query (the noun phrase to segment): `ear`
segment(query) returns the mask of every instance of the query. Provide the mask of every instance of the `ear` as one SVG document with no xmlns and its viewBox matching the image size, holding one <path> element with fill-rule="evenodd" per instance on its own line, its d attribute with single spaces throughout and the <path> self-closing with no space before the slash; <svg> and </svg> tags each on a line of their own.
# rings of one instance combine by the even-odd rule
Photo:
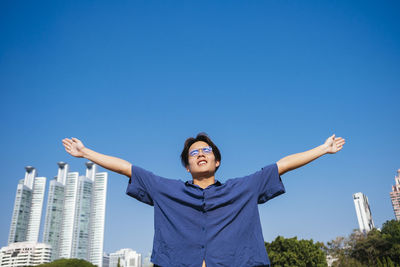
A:
<svg viewBox="0 0 400 267">
<path fill-rule="evenodd" d="M 216 161 L 216 167 L 219 167 L 220 165 L 220 161 Z"/>
<path fill-rule="evenodd" d="M 190 170 L 187 165 L 186 169 L 188 173 L 189 172 L 190 174 Z"/>
</svg>

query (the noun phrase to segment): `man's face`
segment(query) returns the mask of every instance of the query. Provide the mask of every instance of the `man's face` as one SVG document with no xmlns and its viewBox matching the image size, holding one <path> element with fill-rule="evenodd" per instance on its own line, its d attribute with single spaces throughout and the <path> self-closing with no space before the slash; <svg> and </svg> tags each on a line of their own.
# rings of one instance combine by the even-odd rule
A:
<svg viewBox="0 0 400 267">
<path fill-rule="evenodd" d="M 191 173 L 193 178 L 208 175 L 214 175 L 216 169 L 220 164 L 220 162 L 215 160 L 214 152 L 209 153 L 205 153 L 202 149 L 210 146 L 205 142 L 201 141 L 197 141 L 190 146 L 189 151 L 189 156 L 188 161 L 189 163 L 187 167 L 187 171 Z M 198 150 L 198 154 L 194 156 L 191 156 L 191 152 L 194 150 Z"/>
</svg>

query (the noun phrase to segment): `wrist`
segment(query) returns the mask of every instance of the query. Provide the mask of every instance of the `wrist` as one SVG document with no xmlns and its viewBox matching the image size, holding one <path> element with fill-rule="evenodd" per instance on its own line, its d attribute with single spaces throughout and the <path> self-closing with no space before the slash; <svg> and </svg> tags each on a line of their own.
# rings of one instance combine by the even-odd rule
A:
<svg viewBox="0 0 400 267">
<path fill-rule="evenodd" d="M 81 149 L 82 155 L 82 157 L 88 159 L 89 153 L 90 153 L 90 149 L 87 148 L 87 147 L 83 147 L 85 148 Z"/>
<path fill-rule="evenodd" d="M 322 152 L 322 156 L 323 155 L 327 154 L 329 149 L 328 150 L 328 145 L 325 143 L 319 146 Z"/>
</svg>

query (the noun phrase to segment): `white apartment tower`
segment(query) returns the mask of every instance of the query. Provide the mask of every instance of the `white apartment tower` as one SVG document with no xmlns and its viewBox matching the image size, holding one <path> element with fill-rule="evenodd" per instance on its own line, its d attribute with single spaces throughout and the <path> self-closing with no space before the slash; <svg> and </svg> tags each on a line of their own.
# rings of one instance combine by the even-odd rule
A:
<svg viewBox="0 0 400 267">
<path fill-rule="evenodd" d="M 369 204 L 368 199 L 363 193 L 360 192 L 358 193 L 353 194 L 353 198 L 355 206 L 357 216 L 359 225 L 360 232 L 366 233 L 373 229 L 374 228 L 374 224 L 373 222 Z"/>
<path fill-rule="evenodd" d="M 54 180 L 50 181 L 48 196 L 46 215 L 43 236 L 43 242 L 46 243 L 51 244 L 52 248 L 52 260 L 54 260 L 58 257 L 59 253 L 59 244 L 62 223 L 63 217 L 64 204 L 65 190 L 65 185 L 68 172 L 69 168 L 68 164 L 59 161 L 58 166 L 58 173 Z"/>
<path fill-rule="evenodd" d="M 52 259 L 65 258 L 78 258 L 87 260 L 100 267 L 102 266 L 103 258 L 103 248 L 107 181 L 108 174 L 105 172 L 97 173 L 97 165 L 91 162 L 86 163 L 86 176 L 79 176 L 79 172 L 68 172 L 68 165 L 60 161 L 58 175 L 56 180 L 51 181 L 50 185 L 46 219 L 44 234 L 44 242 L 49 243 L 53 245 L 53 252 Z"/>
<path fill-rule="evenodd" d="M 64 204 L 63 211 L 59 241 L 59 255 L 55 258 L 73 258 L 72 251 L 74 225 L 76 210 L 77 196 L 78 182 L 79 172 L 69 172 L 67 176 L 65 188 Z"/>
<path fill-rule="evenodd" d="M 47 263 L 51 261 L 51 245 L 42 243 L 30 242 L 20 242 L 16 243 L 13 243 L 6 247 L 2 247 L 0 251 L 0 266 L 10 267 L 35 266 L 40 264 Z"/>
<path fill-rule="evenodd" d="M 109 258 L 109 267 L 117 267 L 119 262 L 120 267 L 142 267 L 142 263 L 141 254 L 129 248 L 125 248 L 113 253 L 110 253 Z"/>
<path fill-rule="evenodd" d="M 35 168 L 31 166 L 28 166 L 24 168 L 26 170 L 24 179 L 20 179 L 17 189 L 9 235 L 8 244 L 16 242 L 25 242 L 23 241 L 37 242 L 39 234 L 41 218 L 46 181 L 46 177 L 36 177 L 37 173 Z"/>
<path fill-rule="evenodd" d="M 103 260 L 103 252 L 104 234 L 105 218 L 106 198 L 107 188 L 108 172 L 103 172 L 97 173 L 96 168 L 97 166 L 92 163 L 87 163 L 87 174 L 86 174 L 89 179 L 93 179 L 92 209 L 90 218 L 89 249 L 89 261 L 95 265 L 101 267 Z"/>
</svg>

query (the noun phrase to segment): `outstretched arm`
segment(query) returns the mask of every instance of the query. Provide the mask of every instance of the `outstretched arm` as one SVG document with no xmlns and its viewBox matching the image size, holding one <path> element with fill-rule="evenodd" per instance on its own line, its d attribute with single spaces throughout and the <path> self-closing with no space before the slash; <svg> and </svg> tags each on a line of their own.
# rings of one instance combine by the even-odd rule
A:
<svg viewBox="0 0 400 267">
<path fill-rule="evenodd" d="M 78 157 L 85 158 L 111 171 L 131 177 L 131 163 L 128 162 L 122 159 L 98 153 L 84 146 L 80 140 L 76 138 L 66 138 L 62 140 L 62 142 L 66 151 L 74 157 Z"/>
<path fill-rule="evenodd" d="M 307 151 L 300 153 L 290 155 L 281 159 L 277 162 L 278 170 L 280 175 L 305 165 L 325 154 L 332 154 L 340 151 L 345 143 L 345 139 L 341 137 L 336 138 L 334 134 L 326 140 L 324 144 Z"/>
</svg>

